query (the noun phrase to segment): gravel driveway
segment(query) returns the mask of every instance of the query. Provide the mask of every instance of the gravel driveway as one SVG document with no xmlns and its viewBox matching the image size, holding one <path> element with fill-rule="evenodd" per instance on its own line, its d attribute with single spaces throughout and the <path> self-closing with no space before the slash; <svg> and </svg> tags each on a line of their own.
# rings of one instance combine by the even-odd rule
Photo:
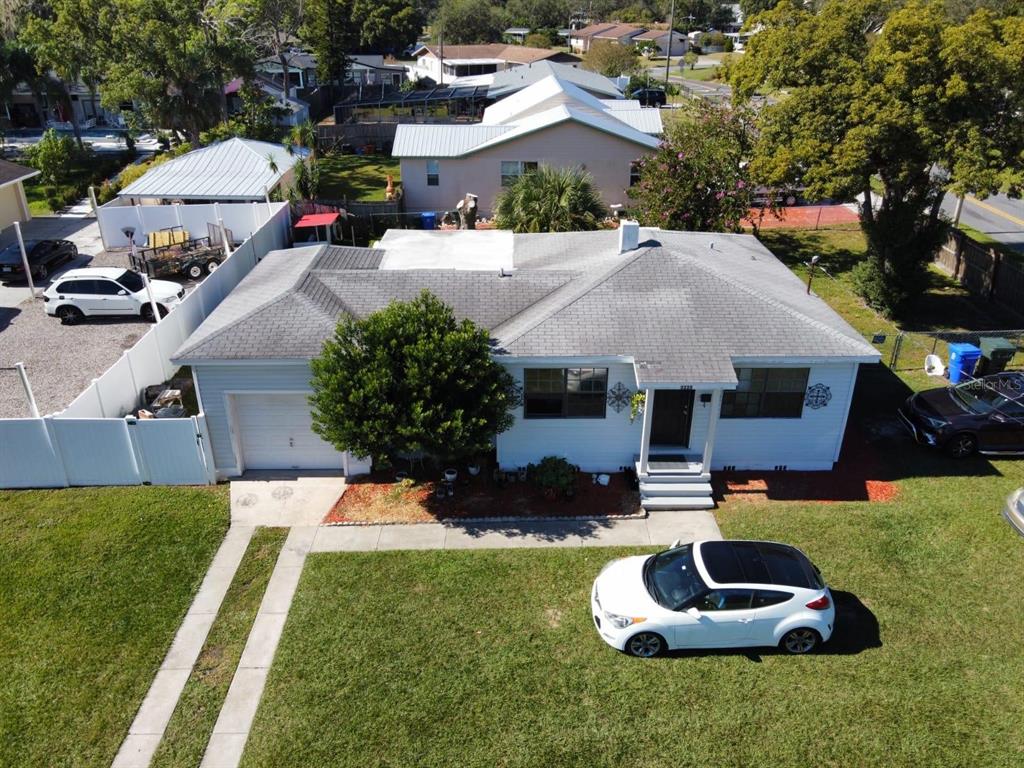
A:
<svg viewBox="0 0 1024 768">
<path fill-rule="evenodd" d="M 0 286 L 0 368 L 24 362 L 40 412 L 44 415 L 62 410 L 86 387 L 109 367 L 150 328 L 150 323 L 131 318 L 89 318 L 78 326 L 63 326 L 57 318 L 45 314 L 42 300 L 27 298 L 27 289 Z M 25 237 L 64 237 L 78 243 L 81 256 L 77 261 L 61 269 L 87 266 L 128 266 L 128 249 L 103 252 L 99 241 L 98 226 L 94 219 L 69 220 L 65 217 L 36 218 L 23 227 Z M 0 370 L 0 418 L 29 417 L 30 412 L 17 372 Z"/>
</svg>

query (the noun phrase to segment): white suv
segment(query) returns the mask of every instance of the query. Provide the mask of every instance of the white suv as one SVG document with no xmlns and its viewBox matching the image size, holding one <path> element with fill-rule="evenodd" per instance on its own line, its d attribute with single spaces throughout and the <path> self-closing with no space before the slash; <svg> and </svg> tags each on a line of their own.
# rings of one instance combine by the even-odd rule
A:
<svg viewBox="0 0 1024 768">
<path fill-rule="evenodd" d="M 119 315 L 140 316 L 144 319 L 153 321 L 153 312 L 141 274 L 121 268 L 96 267 L 69 270 L 61 275 L 43 292 L 46 314 L 58 316 L 64 324 L 76 324 L 86 316 L 112 316 Z M 177 283 L 160 280 L 151 280 L 150 286 L 162 316 L 179 303 L 184 296 L 184 288 Z"/>
</svg>

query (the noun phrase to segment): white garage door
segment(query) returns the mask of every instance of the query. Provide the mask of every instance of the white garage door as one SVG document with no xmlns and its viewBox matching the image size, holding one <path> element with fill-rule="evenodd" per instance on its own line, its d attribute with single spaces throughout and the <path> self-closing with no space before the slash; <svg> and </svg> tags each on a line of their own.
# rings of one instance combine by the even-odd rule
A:
<svg viewBox="0 0 1024 768">
<path fill-rule="evenodd" d="M 236 427 L 246 469 L 341 469 L 343 465 L 343 454 L 337 451 L 312 431 L 310 409 L 306 396 L 301 394 L 253 394 L 249 395 L 234 395 L 234 411 Z"/>
</svg>

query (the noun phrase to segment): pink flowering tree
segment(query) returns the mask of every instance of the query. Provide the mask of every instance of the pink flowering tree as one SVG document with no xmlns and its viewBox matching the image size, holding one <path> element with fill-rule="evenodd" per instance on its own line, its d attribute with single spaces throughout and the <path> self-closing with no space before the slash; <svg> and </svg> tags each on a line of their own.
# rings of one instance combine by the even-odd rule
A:
<svg viewBox="0 0 1024 768">
<path fill-rule="evenodd" d="M 711 105 L 702 100 L 683 110 L 667 128 L 664 141 L 656 152 L 638 161 L 639 178 L 630 189 L 631 212 L 642 224 L 677 230 L 734 232 L 741 230 L 744 220 L 756 225 L 758 216 L 751 212 L 754 202 L 754 188 L 746 168 L 752 141 L 751 115 L 745 111 Z"/>
</svg>

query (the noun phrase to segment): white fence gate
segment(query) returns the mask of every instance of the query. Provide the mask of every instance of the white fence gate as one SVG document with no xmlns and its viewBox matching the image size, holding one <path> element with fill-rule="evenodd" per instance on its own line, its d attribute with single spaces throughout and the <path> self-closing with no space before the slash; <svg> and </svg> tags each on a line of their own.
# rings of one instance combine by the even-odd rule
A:
<svg viewBox="0 0 1024 768">
<path fill-rule="evenodd" d="M 226 204 L 216 207 L 226 225 L 236 233 L 251 232 L 244 242 L 212 273 L 101 376 L 95 380 L 61 413 L 36 419 L 0 419 L 0 488 L 64 487 L 85 485 L 182 484 L 213 484 L 216 479 L 204 416 L 175 419 L 146 419 L 124 418 L 138 407 L 145 388 L 166 381 L 176 370 L 169 358 L 267 252 L 287 246 L 290 223 L 288 205 L 282 204 Z M 143 213 L 127 207 L 100 208 L 99 223 L 117 246 L 128 242 L 115 226 L 130 219 L 158 229 L 167 220 L 206 222 L 213 213 L 213 206 L 142 206 Z M 145 231 L 135 236 L 145 240 Z"/>
</svg>

